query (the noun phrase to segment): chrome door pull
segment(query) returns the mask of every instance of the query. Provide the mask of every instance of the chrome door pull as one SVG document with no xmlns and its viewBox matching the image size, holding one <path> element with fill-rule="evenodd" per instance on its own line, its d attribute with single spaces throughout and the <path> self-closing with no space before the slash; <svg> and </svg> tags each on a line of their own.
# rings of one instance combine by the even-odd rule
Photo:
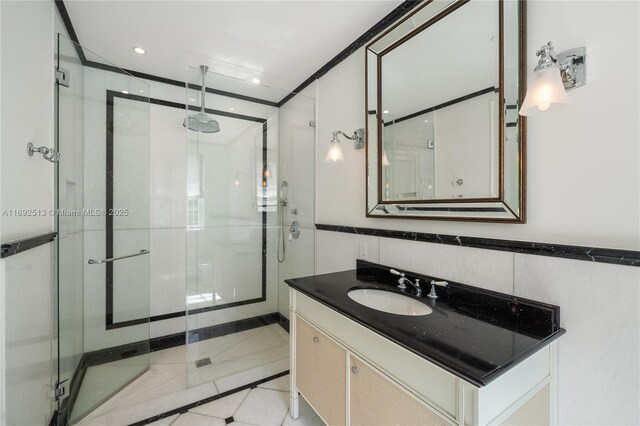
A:
<svg viewBox="0 0 640 426">
<path fill-rule="evenodd" d="M 143 255 L 151 253 L 150 252 L 150 251 L 146 249 L 141 249 L 139 253 L 117 257 L 101 260 L 90 259 L 87 264 L 100 264 L 113 262 L 115 261 L 124 259 Z"/>
</svg>

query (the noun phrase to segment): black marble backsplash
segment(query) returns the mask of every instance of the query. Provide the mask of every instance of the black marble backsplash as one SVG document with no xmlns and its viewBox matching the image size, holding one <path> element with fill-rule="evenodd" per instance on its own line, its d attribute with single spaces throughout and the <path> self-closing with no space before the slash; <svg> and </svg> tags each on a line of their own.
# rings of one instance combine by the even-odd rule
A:
<svg viewBox="0 0 640 426">
<path fill-rule="evenodd" d="M 455 308 L 459 313 L 512 330 L 517 330 L 522 333 L 538 338 L 542 338 L 560 330 L 560 310 L 557 306 L 518 297 L 447 280 L 447 288 L 436 287 L 437 300 L 447 303 Z M 366 282 L 386 283 L 395 286 L 399 277 L 388 272 L 392 267 L 357 259 L 356 275 L 359 280 Z M 442 279 L 437 277 L 401 270 L 411 280 L 419 279 L 425 296 L 430 290 L 430 281 Z"/>
<path fill-rule="evenodd" d="M 483 238 L 479 237 L 455 236 L 450 235 L 403 231 L 335 225 L 316 224 L 316 229 L 320 230 L 382 237 L 451 245 L 535 255 L 565 258 L 570 259 L 621 265 L 632 266 L 640 266 L 640 251 L 603 248 L 595 247 L 565 245 L 559 244 Z"/>
</svg>

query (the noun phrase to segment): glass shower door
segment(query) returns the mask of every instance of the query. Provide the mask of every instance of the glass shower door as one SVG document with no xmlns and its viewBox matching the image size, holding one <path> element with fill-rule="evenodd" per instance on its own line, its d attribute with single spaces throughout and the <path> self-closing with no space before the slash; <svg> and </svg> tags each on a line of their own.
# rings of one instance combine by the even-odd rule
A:
<svg viewBox="0 0 640 426">
<path fill-rule="evenodd" d="M 70 77 L 69 85 L 57 84 L 56 148 L 61 154 L 56 170 L 57 247 L 58 303 L 58 351 L 59 393 L 65 392 L 59 399 L 59 412 L 71 425 L 88 415 L 98 415 L 93 410 L 149 368 L 149 242 L 150 237 L 149 192 L 149 150 L 150 146 L 149 119 L 149 85 L 111 66 L 117 72 L 84 66 L 79 56 L 84 55 L 87 61 L 107 62 L 63 36 L 59 36 L 57 54 L 58 67 Z"/>
<path fill-rule="evenodd" d="M 225 392 L 288 370 L 288 334 L 278 323 L 278 296 L 276 248 L 278 165 L 277 135 L 278 131 L 277 107 L 245 101 L 207 92 L 205 112 L 219 122 L 219 132 L 203 133 L 186 128 L 188 212 L 187 249 L 187 368 L 188 386 L 212 387 L 212 392 Z M 190 103 L 186 114 L 195 114 L 200 108 L 200 70 L 189 69 L 187 99 Z M 229 87 L 231 78 L 210 72 L 207 76 L 207 87 Z M 258 86 L 236 81 L 237 90 L 259 90 Z"/>
</svg>

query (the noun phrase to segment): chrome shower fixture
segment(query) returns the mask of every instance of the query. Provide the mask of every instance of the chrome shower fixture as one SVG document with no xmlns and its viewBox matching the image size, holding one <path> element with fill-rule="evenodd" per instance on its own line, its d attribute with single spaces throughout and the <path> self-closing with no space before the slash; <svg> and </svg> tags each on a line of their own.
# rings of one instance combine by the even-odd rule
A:
<svg viewBox="0 0 640 426">
<path fill-rule="evenodd" d="M 209 68 L 205 65 L 200 65 L 200 70 L 202 75 L 201 96 L 201 109 L 199 113 L 190 115 L 184 119 L 183 126 L 193 131 L 204 133 L 215 133 L 220 131 L 219 123 L 214 119 L 208 116 L 205 112 L 205 107 L 206 85 L 205 87 L 206 74 Z"/>
<path fill-rule="evenodd" d="M 60 157 L 60 153 L 55 151 L 56 150 L 43 146 L 36 148 L 31 141 L 27 146 L 28 155 L 33 156 L 37 152 L 42 154 L 43 158 L 51 162 L 58 162 Z"/>
</svg>

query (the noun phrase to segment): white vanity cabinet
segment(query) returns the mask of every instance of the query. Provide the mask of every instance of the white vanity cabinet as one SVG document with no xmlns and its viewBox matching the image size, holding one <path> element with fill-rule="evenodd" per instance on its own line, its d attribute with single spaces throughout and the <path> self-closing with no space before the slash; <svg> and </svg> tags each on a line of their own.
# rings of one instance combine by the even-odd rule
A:
<svg viewBox="0 0 640 426">
<path fill-rule="evenodd" d="M 328 425 L 414 425 L 555 424 L 555 342 L 541 349 L 487 385 L 479 387 L 453 374 L 317 301 L 292 288 L 290 292 L 291 378 L 291 415 L 297 419 L 299 392 Z"/>
</svg>

